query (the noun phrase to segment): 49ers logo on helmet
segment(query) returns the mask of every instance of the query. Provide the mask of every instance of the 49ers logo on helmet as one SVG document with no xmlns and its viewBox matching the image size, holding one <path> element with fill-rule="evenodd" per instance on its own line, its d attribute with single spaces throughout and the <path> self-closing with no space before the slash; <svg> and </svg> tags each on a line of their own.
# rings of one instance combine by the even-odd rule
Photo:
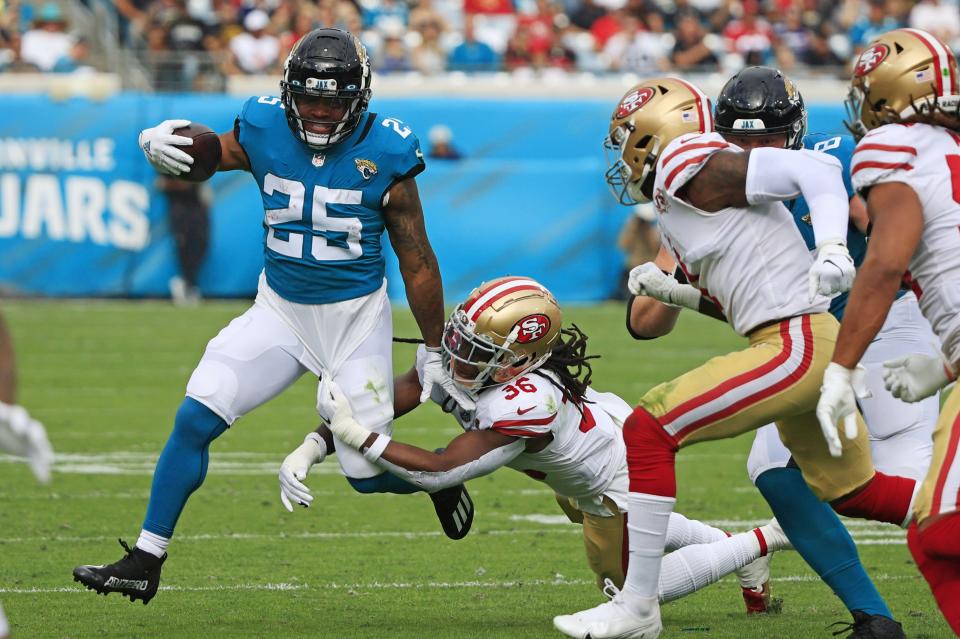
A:
<svg viewBox="0 0 960 639">
<path fill-rule="evenodd" d="M 540 339 L 549 331 L 551 324 L 549 317 L 543 314 L 534 314 L 521 319 L 515 326 L 519 328 L 516 340 L 517 343 L 525 344 Z"/>
<path fill-rule="evenodd" d="M 655 93 L 654 89 L 647 87 L 643 87 L 629 93 L 623 98 L 616 111 L 616 118 L 623 118 L 635 112 L 643 106 L 653 97 Z"/>
<path fill-rule="evenodd" d="M 858 77 L 862 77 L 877 67 L 889 54 L 889 49 L 885 44 L 879 43 L 864 51 L 860 56 L 854 70 L 854 75 Z"/>
</svg>

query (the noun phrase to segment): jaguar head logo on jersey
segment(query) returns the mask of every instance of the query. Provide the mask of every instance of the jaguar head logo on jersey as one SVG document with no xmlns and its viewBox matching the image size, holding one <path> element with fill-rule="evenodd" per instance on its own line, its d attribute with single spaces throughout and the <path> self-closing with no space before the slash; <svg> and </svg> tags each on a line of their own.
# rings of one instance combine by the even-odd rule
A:
<svg viewBox="0 0 960 639">
<path fill-rule="evenodd" d="M 681 79 L 664 77 L 645 81 L 633 87 L 620 99 L 612 115 L 604 145 L 608 167 L 605 177 L 615 197 L 621 204 L 632 205 L 650 200 L 657 162 L 660 152 L 674 139 L 684 134 L 708 132 L 713 130 L 710 101 L 699 89 Z"/>
<path fill-rule="evenodd" d="M 549 291 L 535 280 L 524 277 L 504 277 L 483 284 L 472 292 L 464 303 L 457 306 L 444 328 L 442 343 L 444 367 L 457 384 L 472 392 L 477 392 L 489 384 L 505 384 L 525 372 L 535 370 L 547 360 L 560 336 L 562 317 L 558 304 Z"/>
<path fill-rule="evenodd" d="M 357 158 L 355 161 L 356 168 L 360 173 L 364 180 L 369 180 L 378 173 L 377 165 L 371 160 Z"/>
<path fill-rule="evenodd" d="M 889 53 L 889 48 L 882 43 L 874 45 L 862 52 L 854 68 L 854 75 L 860 77 L 865 75 L 876 68 L 885 59 Z"/>
<path fill-rule="evenodd" d="M 522 319 L 517 325 L 517 342 L 523 344 L 535 341 L 539 339 L 546 334 L 550 327 L 550 318 L 543 314 L 535 314 Z"/>
<path fill-rule="evenodd" d="M 956 58 L 948 46 L 931 34 L 922 30 L 905 28 L 888 32 L 873 40 L 857 61 L 845 106 L 847 110 L 846 125 L 858 139 L 871 130 L 886 124 L 927 117 L 936 111 L 945 112 L 948 117 L 957 117 L 957 110 L 960 106 L 960 85 Z"/>
<path fill-rule="evenodd" d="M 629 92 L 621 101 L 614 116 L 618 118 L 623 118 L 628 116 L 644 106 L 654 95 L 654 90 L 648 87 L 642 87 Z"/>
</svg>

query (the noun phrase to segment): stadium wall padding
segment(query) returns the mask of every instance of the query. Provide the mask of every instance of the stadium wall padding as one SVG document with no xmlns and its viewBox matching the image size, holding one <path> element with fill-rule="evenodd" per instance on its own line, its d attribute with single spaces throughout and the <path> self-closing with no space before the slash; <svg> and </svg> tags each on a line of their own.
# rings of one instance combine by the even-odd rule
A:
<svg viewBox="0 0 960 639">
<path fill-rule="evenodd" d="M 419 135 L 426 153 L 428 129 L 445 123 L 454 133 L 454 145 L 467 156 L 460 161 L 427 160 L 427 170 L 418 178 L 429 235 L 441 265 L 448 302 L 461 299 L 480 281 L 508 274 L 533 276 L 549 286 L 561 301 L 601 301 L 613 292 L 624 260 L 616 245 L 617 232 L 630 211 L 614 202 L 603 179 L 606 163 L 601 145 L 613 101 L 414 98 L 375 99 L 370 109 L 403 120 Z M 100 101 L 76 98 L 57 102 L 45 96 L 12 95 L 0 102 L 0 291 L 23 295 L 144 297 L 167 296 L 169 280 L 176 272 L 174 249 L 166 220 L 165 199 L 155 186 L 156 175 L 137 148 L 137 132 L 166 118 L 187 118 L 223 131 L 229 130 L 243 99 L 219 95 L 154 95 L 125 93 Z M 206 296 L 252 297 L 262 263 L 263 214 L 255 182 L 244 172 L 219 173 L 212 179 L 211 244 L 199 281 Z M 810 131 L 842 132 L 842 107 L 815 104 L 810 107 Z M 404 293 L 394 258 L 387 263 L 391 298 L 402 302 Z"/>
</svg>

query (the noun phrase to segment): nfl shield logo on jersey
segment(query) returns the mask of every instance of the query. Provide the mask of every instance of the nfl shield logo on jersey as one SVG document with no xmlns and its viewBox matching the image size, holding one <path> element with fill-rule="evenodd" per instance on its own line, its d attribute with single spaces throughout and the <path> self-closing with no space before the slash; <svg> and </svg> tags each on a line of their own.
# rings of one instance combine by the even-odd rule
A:
<svg viewBox="0 0 960 639">
<path fill-rule="evenodd" d="M 319 168 L 323 166 L 325 162 L 325 154 L 321 153 L 315 153 L 312 158 L 312 162 L 313 166 Z"/>
</svg>

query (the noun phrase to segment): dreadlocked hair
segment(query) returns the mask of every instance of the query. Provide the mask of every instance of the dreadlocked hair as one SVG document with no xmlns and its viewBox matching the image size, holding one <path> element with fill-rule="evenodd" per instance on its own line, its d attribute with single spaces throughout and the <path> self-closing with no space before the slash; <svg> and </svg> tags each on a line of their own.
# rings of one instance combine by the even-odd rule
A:
<svg viewBox="0 0 960 639">
<path fill-rule="evenodd" d="M 928 97 L 918 104 L 911 98 L 911 105 L 916 113 L 905 118 L 895 117 L 894 121 L 900 123 L 918 123 L 942 127 L 960 133 L 960 100 L 952 111 L 948 111 L 932 97 Z"/>
<path fill-rule="evenodd" d="M 540 368 L 553 374 L 545 376 L 552 384 L 560 390 L 564 398 L 579 408 L 586 401 L 585 396 L 591 380 L 592 370 L 589 360 L 595 359 L 600 356 L 586 354 L 588 336 L 581 331 L 577 325 L 571 324 L 570 328 L 561 329 L 558 343 L 553 349 L 550 356 Z"/>
</svg>

